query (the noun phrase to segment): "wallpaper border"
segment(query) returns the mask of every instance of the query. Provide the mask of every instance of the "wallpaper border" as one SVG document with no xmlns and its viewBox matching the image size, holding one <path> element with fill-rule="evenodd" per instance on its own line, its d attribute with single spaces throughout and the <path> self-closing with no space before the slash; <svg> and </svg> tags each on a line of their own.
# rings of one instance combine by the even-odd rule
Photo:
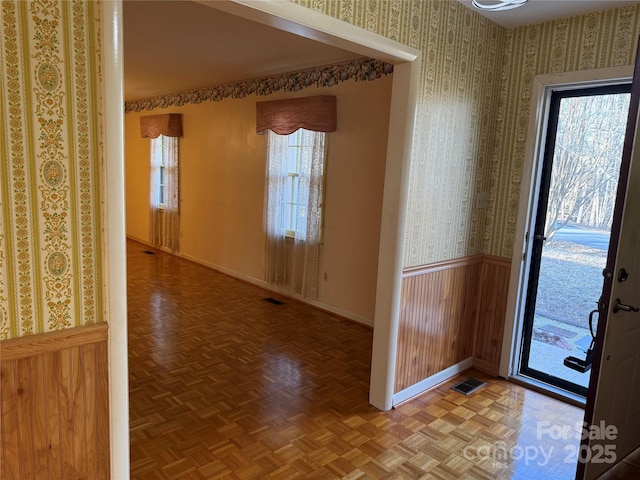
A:
<svg viewBox="0 0 640 480">
<path fill-rule="evenodd" d="M 228 98 L 243 98 L 254 94 L 263 96 L 282 91 L 289 92 L 295 92 L 311 86 L 328 87 L 353 79 L 357 81 L 371 81 L 393 73 L 393 65 L 388 63 L 369 58 L 360 58 L 352 61 L 318 67 L 261 78 L 192 90 L 125 102 L 125 113 L 148 111 L 155 109 L 202 103 L 206 101 L 221 101 Z"/>
</svg>

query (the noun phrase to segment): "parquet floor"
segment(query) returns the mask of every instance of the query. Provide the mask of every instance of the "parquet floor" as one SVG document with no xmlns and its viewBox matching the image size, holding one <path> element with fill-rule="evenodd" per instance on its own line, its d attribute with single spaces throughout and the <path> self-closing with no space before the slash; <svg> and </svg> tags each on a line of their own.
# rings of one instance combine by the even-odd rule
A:
<svg viewBox="0 0 640 480">
<path fill-rule="evenodd" d="M 372 331 L 288 299 L 280 306 L 264 300 L 275 295 L 199 265 L 163 253 L 145 254 L 146 246 L 128 241 L 129 344 L 131 443 L 131 476 L 135 479 L 514 479 L 573 479 L 577 438 L 559 439 L 552 428 L 573 427 L 583 419 L 581 410 L 510 383 L 470 372 L 488 384 L 468 397 L 451 390 L 453 380 L 386 413 L 367 404 Z"/>
</svg>

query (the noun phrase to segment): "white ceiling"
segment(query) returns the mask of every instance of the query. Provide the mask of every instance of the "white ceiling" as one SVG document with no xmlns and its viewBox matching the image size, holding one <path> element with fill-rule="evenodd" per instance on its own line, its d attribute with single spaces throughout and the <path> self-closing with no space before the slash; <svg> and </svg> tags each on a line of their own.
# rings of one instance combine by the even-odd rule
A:
<svg viewBox="0 0 640 480">
<path fill-rule="evenodd" d="M 145 1 L 125 0 L 123 20 L 125 89 L 125 100 L 129 100 L 250 79 L 322 65 L 336 63 L 360 57 L 360 55 L 333 47 L 264 25 L 191 1 Z"/>
<path fill-rule="evenodd" d="M 640 0 L 530 0 L 520 7 L 504 11 L 492 12 L 481 11 L 471 6 L 471 0 L 457 0 L 495 22 L 505 27 L 510 28 L 539 23 L 561 18 L 565 18 L 577 15 L 640 3 Z M 487 4 L 498 3 L 497 0 L 481 0 Z"/>
<path fill-rule="evenodd" d="M 123 19 L 125 100 L 131 100 L 260 77 L 355 59 L 359 55 L 232 15 L 206 5 L 184 0 L 175 1 L 157 0 L 125 0 Z M 523 7 L 501 12 L 481 13 L 497 23 L 509 28 L 631 4 L 639 4 L 640 0 L 629 1 L 605 0 L 530 0 Z M 457 0 L 471 8 L 471 0 Z"/>
</svg>

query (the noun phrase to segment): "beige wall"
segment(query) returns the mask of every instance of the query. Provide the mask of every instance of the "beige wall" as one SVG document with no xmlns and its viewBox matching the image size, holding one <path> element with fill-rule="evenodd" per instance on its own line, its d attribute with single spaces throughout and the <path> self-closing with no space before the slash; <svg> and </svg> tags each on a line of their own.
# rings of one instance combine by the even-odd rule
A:
<svg viewBox="0 0 640 480">
<path fill-rule="evenodd" d="M 265 137 L 255 133 L 255 101 L 322 94 L 336 95 L 338 107 L 338 130 L 328 135 L 328 147 L 324 241 L 321 256 L 320 302 L 344 311 L 361 320 L 373 321 L 374 312 L 381 209 L 392 75 L 373 81 L 347 81 L 336 86 L 323 88 L 310 87 L 294 94 L 283 93 L 185 105 L 151 112 L 128 113 L 125 117 L 127 196 L 127 234 L 133 238 L 149 241 L 149 140 L 140 138 L 139 115 L 163 112 L 183 113 L 184 136 L 180 141 L 181 187 L 181 254 L 244 277 L 262 281 L 264 274 L 264 237 L 263 214 L 264 209 Z"/>
</svg>

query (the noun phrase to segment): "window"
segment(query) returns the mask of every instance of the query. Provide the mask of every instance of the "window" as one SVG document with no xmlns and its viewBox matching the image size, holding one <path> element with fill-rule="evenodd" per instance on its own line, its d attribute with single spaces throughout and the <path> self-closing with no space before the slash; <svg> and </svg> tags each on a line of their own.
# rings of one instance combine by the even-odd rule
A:
<svg viewBox="0 0 640 480">
<path fill-rule="evenodd" d="M 284 287 L 306 298 L 318 298 L 319 260 L 323 207 L 323 185 L 324 181 L 326 132 L 335 132 L 337 127 L 337 101 L 335 96 L 315 96 L 256 102 L 256 133 L 267 132 L 266 217 L 266 259 L 265 278 L 267 282 Z"/>
<path fill-rule="evenodd" d="M 289 135 L 279 135 L 271 131 L 267 131 L 267 213 L 267 280 L 278 285 L 289 286 L 295 292 L 311 298 L 317 296 L 317 278 L 319 266 L 319 249 L 321 237 L 324 171 L 325 167 L 325 133 L 300 129 Z M 293 245 L 286 246 L 287 239 L 293 241 Z"/>
<path fill-rule="evenodd" d="M 315 141 L 318 141 L 324 144 L 324 133 L 307 131 L 303 137 L 303 130 L 300 129 L 295 132 L 287 136 L 286 165 L 286 186 L 283 192 L 285 196 L 283 200 L 286 206 L 286 211 L 285 232 L 288 237 L 294 238 L 297 227 L 297 210 L 306 208 L 299 202 L 305 198 L 299 192 L 301 162 L 312 154 L 311 150 Z M 324 166 L 324 152 L 320 160 L 319 173 L 318 206 L 318 216 L 322 220 L 322 206 Z"/>
<path fill-rule="evenodd" d="M 325 154 L 325 133 L 300 129 L 290 135 L 280 135 L 268 131 L 268 174 L 269 178 L 268 207 L 271 213 L 269 217 L 272 233 L 300 239 L 319 239 L 322 215 L 323 189 Z"/>
<path fill-rule="evenodd" d="M 160 135 L 156 138 L 152 138 L 150 142 L 151 151 L 150 166 L 150 198 L 151 220 L 151 243 L 157 247 L 166 247 L 174 251 L 178 251 L 180 233 L 179 222 L 179 202 L 178 187 L 179 183 L 178 172 L 178 137 Z"/>
<path fill-rule="evenodd" d="M 167 144 L 165 135 L 161 135 L 155 139 L 151 139 L 153 156 L 152 165 L 156 165 L 158 170 L 157 175 L 153 175 L 151 176 L 157 180 L 157 185 L 158 199 L 157 197 L 158 206 L 163 209 L 165 208 L 166 190 L 166 166 Z"/>
</svg>

